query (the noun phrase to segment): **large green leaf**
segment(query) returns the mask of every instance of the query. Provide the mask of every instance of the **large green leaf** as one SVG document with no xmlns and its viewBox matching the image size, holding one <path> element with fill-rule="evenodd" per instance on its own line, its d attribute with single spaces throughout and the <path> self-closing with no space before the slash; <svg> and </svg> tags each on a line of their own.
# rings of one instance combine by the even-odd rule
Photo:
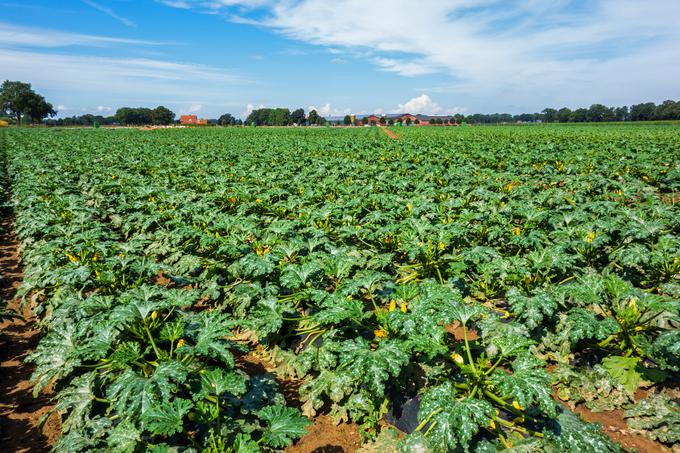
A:
<svg viewBox="0 0 680 453">
<path fill-rule="evenodd" d="M 496 413 L 494 407 L 486 401 L 473 398 L 457 398 L 455 389 L 451 383 L 447 383 L 428 390 L 423 396 L 418 415 L 419 420 L 424 421 L 428 420 L 432 425 L 428 430 L 427 439 L 436 451 L 454 450 L 461 446 L 465 451 L 469 450 L 470 442 L 475 434 L 479 432 L 481 426 L 488 426 Z"/>
<path fill-rule="evenodd" d="M 399 342 L 389 340 L 381 342 L 376 350 L 371 349 L 369 342 L 360 338 L 344 342 L 340 356 L 340 366 L 349 377 L 363 383 L 376 395 L 383 395 L 386 381 L 391 377 L 396 377 L 404 366 L 409 362 L 409 355 L 399 347 Z"/>
<path fill-rule="evenodd" d="M 294 440 L 306 434 L 307 432 L 306 427 L 312 424 L 307 418 L 300 415 L 299 410 L 289 407 L 277 405 L 265 407 L 257 413 L 258 417 L 265 422 L 266 427 L 263 433 L 263 444 L 277 448 L 283 448 L 289 445 Z"/>
<path fill-rule="evenodd" d="M 145 429 L 156 435 L 171 435 L 183 431 L 183 419 L 192 407 L 191 402 L 180 398 L 176 398 L 171 403 L 156 404 L 152 406 L 142 414 Z"/>
<path fill-rule="evenodd" d="M 113 428 L 107 440 L 107 445 L 111 452 L 118 453 L 125 453 L 134 451 L 141 439 L 140 431 L 129 420 L 124 420 Z"/>
<path fill-rule="evenodd" d="M 535 404 L 539 406 L 544 413 L 551 417 L 557 417 L 556 407 L 551 395 L 551 379 L 549 374 L 543 369 L 525 365 L 526 361 L 519 358 L 513 364 L 513 372 L 510 374 L 503 371 L 495 371 L 491 377 L 491 380 L 500 390 L 502 394 L 515 400 L 523 407 L 529 407 Z"/>
</svg>

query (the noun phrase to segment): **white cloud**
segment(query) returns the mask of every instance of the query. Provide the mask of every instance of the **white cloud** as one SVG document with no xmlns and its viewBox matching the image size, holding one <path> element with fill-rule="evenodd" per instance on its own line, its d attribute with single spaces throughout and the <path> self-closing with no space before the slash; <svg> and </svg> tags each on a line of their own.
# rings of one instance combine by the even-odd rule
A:
<svg viewBox="0 0 680 453">
<path fill-rule="evenodd" d="M 201 111 L 203 107 L 201 104 L 191 104 L 187 111 L 190 113 L 196 113 Z"/>
<path fill-rule="evenodd" d="M 99 4 L 91 0 L 80 0 L 84 3 L 97 10 L 102 12 L 129 27 L 136 27 L 136 24 L 132 21 L 126 18 L 119 15 L 114 11 L 110 8 Z"/>
<path fill-rule="evenodd" d="M 239 95 L 236 89 L 252 82 L 214 67 L 140 58 L 117 58 L 57 54 L 0 49 L 0 65 L 3 69 L 3 78 L 15 80 L 30 80 L 36 89 L 56 104 L 98 105 L 104 97 L 115 100 L 117 105 L 112 107 L 148 105 L 153 106 L 161 104 L 179 110 L 193 104 L 210 105 L 215 115 L 232 102 L 233 98 Z M 36 70 L 36 62 L 40 62 L 40 70 Z"/>
<path fill-rule="evenodd" d="M 111 107 L 105 106 L 101 106 L 101 105 L 96 107 L 96 111 L 100 113 L 109 113 L 113 111 L 113 108 Z"/>
<path fill-rule="evenodd" d="M 333 108 L 330 103 L 326 103 L 324 106 L 318 107 L 312 105 L 308 107 L 308 111 L 316 110 L 319 115 L 323 117 L 336 116 L 343 116 L 351 113 L 351 109 L 348 108 L 342 109 Z"/>
<path fill-rule="evenodd" d="M 188 9 L 192 7 L 192 3 L 190 1 L 178 0 L 156 0 L 160 3 L 174 8 L 184 9 Z"/>
<path fill-rule="evenodd" d="M 257 106 L 253 104 L 249 103 L 248 105 L 247 103 L 246 109 L 240 116 L 245 119 L 249 116 L 252 111 L 258 109 L 264 108 L 266 107 L 262 104 L 261 104 Z"/>
<path fill-rule="evenodd" d="M 435 85 L 432 89 L 489 106 L 510 105 L 586 105 L 593 102 L 619 103 L 680 97 L 680 45 L 680 2 L 665 0 L 599 0 L 577 4 L 568 0 L 391 0 L 387 9 L 383 2 L 367 2 L 363 0 L 336 0 L 329 2 L 310 0 L 267 2 L 183 0 L 182 4 L 222 13 L 230 19 L 272 28 L 286 37 L 329 48 L 362 54 L 380 70 L 411 77 L 418 77 L 437 73 L 449 75 L 454 82 Z M 248 15 L 249 11 L 260 8 L 258 13 Z"/>
<path fill-rule="evenodd" d="M 463 114 L 467 113 L 467 108 L 458 106 L 446 109 L 445 114 L 448 115 Z"/>
<path fill-rule="evenodd" d="M 423 60 L 417 61 L 408 61 L 390 58 L 377 57 L 373 59 L 374 63 L 379 66 L 381 70 L 389 72 L 394 72 L 407 77 L 419 76 L 428 74 L 432 74 L 441 69 Z"/>
<path fill-rule="evenodd" d="M 321 107 L 309 106 L 308 111 L 316 110 L 319 115 L 325 117 L 330 116 L 332 112 L 332 109 L 330 103 L 327 103 Z"/>
<path fill-rule="evenodd" d="M 439 114 L 443 109 L 426 94 L 421 94 L 421 95 L 413 98 L 403 104 L 398 104 L 398 108 L 393 111 L 393 113 L 429 114 L 430 115 Z"/>
<path fill-rule="evenodd" d="M 116 45 L 138 45 L 159 46 L 169 44 L 165 42 L 141 40 L 71 33 L 48 29 L 32 27 L 17 26 L 0 22 L 0 43 L 3 47 L 12 46 L 53 48 L 75 46 L 79 46 L 102 47 Z"/>
</svg>

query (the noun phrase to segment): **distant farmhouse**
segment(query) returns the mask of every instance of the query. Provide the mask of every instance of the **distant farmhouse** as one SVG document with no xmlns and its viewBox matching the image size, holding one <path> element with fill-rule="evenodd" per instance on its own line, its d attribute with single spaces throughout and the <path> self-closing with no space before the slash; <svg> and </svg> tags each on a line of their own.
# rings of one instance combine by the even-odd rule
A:
<svg viewBox="0 0 680 453">
<path fill-rule="evenodd" d="M 209 124 L 207 119 L 200 119 L 195 115 L 182 115 L 180 118 L 180 124 L 183 125 L 205 125 Z"/>
<path fill-rule="evenodd" d="M 381 117 L 385 123 L 392 119 L 392 122 L 400 122 L 404 124 L 415 124 L 417 117 L 408 113 L 402 114 L 389 114 L 380 116 L 374 115 L 370 115 L 366 117 L 362 118 L 362 124 L 369 125 L 373 126 L 381 124 Z"/>
<path fill-rule="evenodd" d="M 419 115 L 414 115 L 407 113 L 401 114 L 388 114 L 379 116 L 374 114 L 366 116 L 361 118 L 361 124 L 373 126 L 384 124 L 400 123 L 406 125 L 417 125 L 421 126 L 432 125 L 459 125 L 453 116 L 436 116 L 417 114 Z"/>
<path fill-rule="evenodd" d="M 355 125 L 368 126 L 392 125 L 398 123 L 402 125 L 423 126 L 433 125 L 442 126 L 458 126 L 466 124 L 462 115 L 427 115 L 419 114 L 415 115 L 408 113 L 398 113 L 396 114 L 382 114 L 356 115 L 356 120 Z M 344 124 L 348 125 L 347 119 L 349 115 L 345 117 L 341 116 L 331 116 L 325 118 L 329 124 L 341 125 Z"/>
</svg>

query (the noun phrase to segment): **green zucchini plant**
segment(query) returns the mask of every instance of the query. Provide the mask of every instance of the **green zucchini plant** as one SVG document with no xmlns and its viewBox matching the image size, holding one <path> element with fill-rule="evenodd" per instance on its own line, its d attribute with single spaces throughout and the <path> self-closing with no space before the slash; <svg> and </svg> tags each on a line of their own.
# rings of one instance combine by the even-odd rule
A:
<svg viewBox="0 0 680 453">
<path fill-rule="evenodd" d="M 68 321 L 53 322 L 44 340 L 30 358 L 35 364 L 36 392 L 53 382 L 57 391 L 55 410 L 65 414 L 62 424 L 63 434 L 56 447 L 60 451 L 90 451 L 94 449 L 129 451 L 152 448 L 156 451 L 169 451 L 176 448 L 193 448 L 206 451 L 222 452 L 236 444 L 253 449 L 259 445 L 280 449 L 304 433 L 309 422 L 294 408 L 286 407 L 275 382 L 263 376 L 249 376 L 236 367 L 232 350 L 244 352 L 242 347 L 227 339 L 237 323 L 226 315 L 215 312 L 186 312 L 198 295 L 189 291 L 143 286 L 116 296 L 93 296 L 84 300 L 76 296 L 59 307 L 59 315 L 71 314 L 70 319 L 80 319 L 74 324 Z"/>
</svg>

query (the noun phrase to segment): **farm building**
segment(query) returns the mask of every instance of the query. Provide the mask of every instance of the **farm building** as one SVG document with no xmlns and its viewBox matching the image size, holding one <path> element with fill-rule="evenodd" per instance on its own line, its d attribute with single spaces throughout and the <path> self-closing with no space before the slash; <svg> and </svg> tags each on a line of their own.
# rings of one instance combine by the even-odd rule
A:
<svg viewBox="0 0 680 453">
<path fill-rule="evenodd" d="M 408 119 L 411 123 L 415 123 L 415 122 L 417 118 L 416 116 L 406 113 L 404 114 L 403 114 L 398 117 L 399 119 L 402 123 L 406 123 Z"/>
<path fill-rule="evenodd" d="M 205 119 L 200 119 L 195 115 L 182 115 L 180 118 L 180 124 L 185 125 L 207 125 L 209 120 Z"/>
<path fill-rule="evenodd" d="M 395 122 L 400 122 L 406 124 L 408 119 L 410 119 L 409 123 L 415 123 L 417 117 L 410 114 L 407 113 L 403 114 L 390 114 L 378 116 L 379 115 L 369 115 L 363 119 L 364 124 L 370 125 L 372 126 L 381 124 L 380 119 L 384 118 L 387 123 L 388 120 L 392 120 Z"/>
<path fill-rule="evenodd" d="M 380 117 L 379 117 L 375 115 L 370 115 L 364 119 L 364 124 L 367 124 L 372 126 L 379 125 L 380 123 Z"/>
</svg>

